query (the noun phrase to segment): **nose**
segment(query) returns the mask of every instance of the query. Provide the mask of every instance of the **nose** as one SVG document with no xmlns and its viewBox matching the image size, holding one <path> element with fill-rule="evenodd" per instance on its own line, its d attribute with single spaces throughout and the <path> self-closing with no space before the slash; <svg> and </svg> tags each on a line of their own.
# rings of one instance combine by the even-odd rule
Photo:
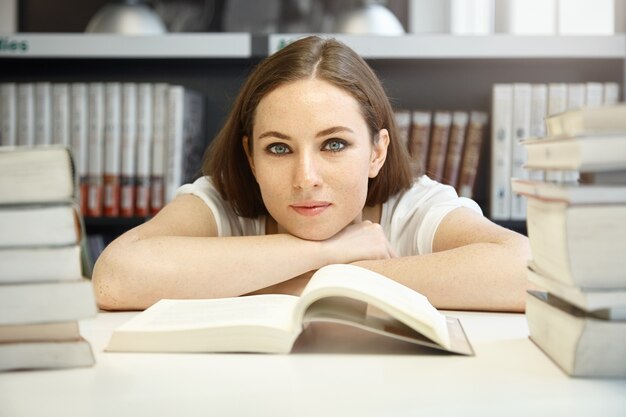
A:
<svg viewBox="0 0 626 417">
<path fill-rule="evenodd" d="M 319 187 L 321 184 L 321 177 L 319 167 L 319 161 L 316 160 L 315 156 L 307 152 L 302 152 L 297 160 L 297 164 L 294 170 L 293 183 L 294 188 L 299 189 L 306 189 Z"/>
</svg>

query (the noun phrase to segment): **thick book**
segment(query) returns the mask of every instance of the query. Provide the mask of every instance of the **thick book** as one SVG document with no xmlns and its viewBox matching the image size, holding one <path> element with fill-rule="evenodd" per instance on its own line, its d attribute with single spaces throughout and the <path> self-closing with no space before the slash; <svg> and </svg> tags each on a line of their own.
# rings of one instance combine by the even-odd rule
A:
<svg viewBox="0 0 626 417">
<path fill-rule="evenodd" d="M 610 204 L 596 203 L 571 204 L 565 201 L 528 197 L 528 208 L 527 227 L 533 262 L 550 277 L 570 285 L 588 289 L 626 288 L 626 255 L 626 203 L 614 203 Z"/>
<path fill-rule="evenodd" d="M 527 275 L 529 282 L 596 317 L 614 320 L 626 320 L 626 287 L 622 288 L 614 288 L 603 290 L 585 290 L 575 286 L 566 284 L 560 281 L 551 278 L 546 275 L 530 260 L 527 270 Z"/>
<path fill-rule="evenodd" d="M 64 246 L 77 244 L 81 241 L 82 235 L 80 215 L 77 206 L 73 203 L 62 203 L 58 204 L 0 205 L 0 249 L 9 248 L 35 246 Z"/>
<path fill-rule="evenodd" d="M 571 136 L 594 133 L 623 133 L 626 129 L 626 104 L 621 103 L 612 105 L 600 106 L 586 106 L 578 109 L 574 109 L 551 115 L 546 118 L 547 131 L 550 136 L 566 135 Z"/>
<path fill-rule="evenodd" d="M 52 145 L 48 146 L 20 147 L 0 147 L 0 204 L 48 203 L 53 202 L 66 202 L 75 199 L 75 178 L 74 167 L 70 152 L 67 148 Z"/>
<path fill-rule="evenodd" d="M 583 184 L 555 183 L 529 180 L 525 179 L 512 178 L 511 181 L 513 192 L 528 197 L 533 197 L 545 200 L 554 201 L 561 201 L 576 205 L 585 204 L 626 204 L 626 183 L 622 184 Z"/>
<path fill-rule="evenodd" d="M 626 340 L 626 320 L 608 320 L 595 317 L 579 309 L 548 293 L 535 291 L 528 291 L 526 307 L 526 315 L 531 340 L 568 375 L 582 377 L 626 377 L 626 349 L 624 349 L 624 340 Z"/>
<path fill-rule="evenodd" d="M 0 325 L 11 325 L 58 322 L 78 320 L 96 316 L 97 311 L 93 289 L 91 281 L 83 278 L 66 281 L 33 283 L 4 284 L 0 286 Z"/>
<path fill-rule="evenodd" d="M 81 337 L 77 339 L 60 341 L 40 341 L 26 342 L 0 343 L 0 371 L 7 371 L 27 369 L 52 369 L 67 368 L 88 367 L 94 365 L 95 361 L 91 347 L 87 341 Z"/>
<path fill-rule="evenodd" d="M 78 321 L 75 320 L 71 321 L 65 321 L 46 323 L 35 323 L 8 325 L 0 325 L 0 343 L 17 342 L 65 341 L 80 338 L 80 334 Z"/>
<path fill-rule="evenodd" d="M 73 280 L 80 278 L 83 274 L 83 266 L 81 248 L 79 244 L 63 246 L 44 246 L 10 247 L 0 249 L 0 264 L 2 268 L 0 275 L 0 284 L 9 283 Z"/>
<path fill-rule="evenodd" d="M 577 170 L 583 172 L 622 170 L 626 169 L 626 134 L 606 134 L 602 135 L 560 136 L 539 139 L 530 139 L 522 142 L 527 150 L 527 162 L 525 167 L 529 169 L 560 170 Z"/>
<path fill-rule="evenodd" d="M 459 177 L 458 190 L 458 194 L 463 197 L 473 198 L 474 193 L 484 139 L 488 117 L 486 112 L 472 111 L 470 114 L 469 125 L 468 125 L 466 141 L 461 162 L 461 167 Z"/>
<path fill-rule="evenodd" d="M 473 355 L 473 351 L 458 319 L 445 316 L 436 310 L 424 296 L 382 275 L 357 266 L 336 264 L 324 267 L 316 272 L 299 297 L 275 294 L 206 300 L 161 300 L 123 325 L 114 330 L 106 350 L 125 352 L 243 352 L 288 353 L 307 323 L 320 322 L 340 323 L 416 344 L 464 355 Z"/>
</svg>

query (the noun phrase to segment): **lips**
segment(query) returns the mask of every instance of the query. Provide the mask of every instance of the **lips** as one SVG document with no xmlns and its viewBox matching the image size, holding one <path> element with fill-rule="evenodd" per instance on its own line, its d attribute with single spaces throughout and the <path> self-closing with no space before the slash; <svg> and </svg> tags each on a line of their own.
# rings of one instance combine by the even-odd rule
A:
<svg viewBox="0 0 626 417">
<path fill-rule="evenodd" d="M 313 201 L 310 202 L 302 202 L 290 205 L 291 208 L 299 214 L 305 216 L 314 216 L 318 215 L 322 213 L 332 205 L 329 202 Z"/>
</svg>

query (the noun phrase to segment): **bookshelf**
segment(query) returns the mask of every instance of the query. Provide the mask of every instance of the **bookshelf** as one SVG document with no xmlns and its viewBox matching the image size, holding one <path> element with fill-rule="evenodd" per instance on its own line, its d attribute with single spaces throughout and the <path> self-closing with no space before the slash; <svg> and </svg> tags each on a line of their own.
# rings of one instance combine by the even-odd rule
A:
<svg viewBox="0 0 626 417">
<path fill-rule="evenodd" d="M 495 83 L 529 82 L 533 83 L 598 81 L 625 84 L 626 35 L 600 36 L 517 36 L 500 34 L 487 36 L 411 35 L 389 37 L 324 34 L 337 38 L 352 47 L 366 59 L 382 79 L 394 106 L 415 109 L 477 110 L 491 112 L 491 86 Z M 255 64 L 282 45 L 302 35 L 278 34 L 259 36 L 241 33 L 172 34 L 153 36 L 135 36 L 92 34 L 29 34 L 0 35 L 0 81 L 31 82 L 37 81 L 66 82 L 113 81 L 178 83 L 202 92 L 206 96 L 207 110 L 206 144 L 213 137 L 225 118 L 229 107 L 243 81 Z M 87 219 L 87 231 L 117 233 L 141 223 L 144 219 Z M 489 146 L 484 146 L 475 199 L 488 215 Z M 514 230 L 525 232 L 525 222 L 508 221 L 499 223 Z"/>
</svg>

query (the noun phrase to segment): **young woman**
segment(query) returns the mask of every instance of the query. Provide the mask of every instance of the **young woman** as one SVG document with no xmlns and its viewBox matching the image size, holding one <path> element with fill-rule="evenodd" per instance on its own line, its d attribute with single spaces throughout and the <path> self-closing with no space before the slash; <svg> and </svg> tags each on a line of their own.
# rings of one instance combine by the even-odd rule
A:
<svg viewBox="0 0 626 417">
<path fill-rule="evenodd" d="M 261 63 L 245 83 L 222 130 L 213 141 L 204 159 L 203 177 L 180 188 L 175 199 L 150 220 L 124 234 L 108 246 L 95 265 L 93 280 L 99 305 L 105 309 L 144 309 L 162 298 L 202 298 L 229 297 L 262 292 L 299 293 L 314 270 L 333 263 L 352 263 L 377 271 L 426 295 L 438 308 L 523 311 L 526 286 L 525 267 L 529 254 L 527 238 L 489 222 L 474 201 L 456 196 L 454 189 L 413 173 L 405 150 L 401 148 L 388 98 L 375 74 L 355 52 L 338 41 L 309 37 L 290 44 Z"/>
</svg>

